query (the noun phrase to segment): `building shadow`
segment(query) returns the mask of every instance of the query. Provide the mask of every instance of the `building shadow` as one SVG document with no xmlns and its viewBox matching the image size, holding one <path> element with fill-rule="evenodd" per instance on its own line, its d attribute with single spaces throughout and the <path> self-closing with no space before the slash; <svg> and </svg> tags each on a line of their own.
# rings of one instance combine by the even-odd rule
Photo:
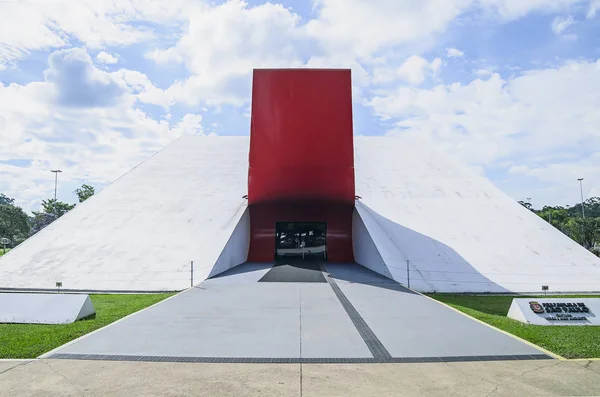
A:
<svg viewBox="0 0 600 397">
<path fill-rule="evenodd" d="M 216 275 L 207 278 L 207 280 L 216 279 L 253 272 L 260 271 L 272 268 L 275 264 L 275 262 L 244 262 Z"/>
<path fill-rule="evenodd" d="M 411 294 L 415 294 L 415 292 L 405 287 L 393 279 L 388 278 L 357 263 L 326 263 L 324 265 L 325 269 L 334 280 L 339 281 L 372 286 Z"/>
<path fill-rule="evenodd" d="M 424 292 L 438 292 L 461 293 L 476 292 L 510 293 L 510 291 L 488 278 L 450 246 L 429 236 L 420 233 L 391 220 L 380 214 L 362 202 L 358 202 L 356 206 L 357 213 L 366 228 L 379 257 L 371 255 L 373 263 L 378 263 L 378 266 L 385 266 L 385 269 L 375 269 L 380 273 L 385 274 L 389 273 L 393 279 L 407 286 L 409 277 L 411 288 Z M 367 264 L 362 264 L 357 257 L 357 262 L 367 267 L 373 268 Z M 407 277 L 407 264 L 409 260 Z"/>
</svg>

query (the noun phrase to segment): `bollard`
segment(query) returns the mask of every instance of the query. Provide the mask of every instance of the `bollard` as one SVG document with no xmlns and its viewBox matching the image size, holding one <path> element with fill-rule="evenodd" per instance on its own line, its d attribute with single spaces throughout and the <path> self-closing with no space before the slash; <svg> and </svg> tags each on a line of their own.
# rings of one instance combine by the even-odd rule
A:
<svg viewBox="0 0 600 397">
<path fill-rule="evenodd" d="M 193 261 L 191 261 L 190 266 L 190 287 L 193 287 Z"/>
<path fill-rule="evenodd" d="M 409 260 L 406 261 L 407 265 L 406 269 L 407 273 L 407 287 L 410 288 L 410 279 L 409 262 L 410 264 Z"/>
</svg>

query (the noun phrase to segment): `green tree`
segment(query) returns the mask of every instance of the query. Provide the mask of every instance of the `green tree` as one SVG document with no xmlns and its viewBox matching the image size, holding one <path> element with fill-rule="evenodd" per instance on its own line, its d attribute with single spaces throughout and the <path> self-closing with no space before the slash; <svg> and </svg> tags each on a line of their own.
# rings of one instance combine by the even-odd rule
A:
<svg viewBox="0 0 600 397">
<path fill-rule="evenodd" d="M 600 197 L 591 197 L 584 201 L 584 206 L 585 217 L 596 218 L 600 217 Z M 578 217 L 582 217 L 581 203 L 577 203 L 572 207 L 568 207 L 569 216 L 574 218 Z"/>
<path fill-rule="evenodd" d="M 585 248 L 591 251 L 600 241 L 600 218 L 570 218 L 565 224 L 565 230 L 566 234 Z"/>
<path fill-rule="evenodd" d="M 554 207 L 550 206 L 544 206 L 541 211 L 535 211 L 539 216 L 558 229 L 564 232 L 564 224 L 569 218 L 568 210 L 566 208 L 559 206 Z"/>
<path fill-rule="evenodd" d="M 518 201 L 519 205 L 520 204 L 531 211 L 535 212 L 535 211 L 532 206 L 531 203 L 522 201 Z"/>
<path fill-rule="evenodd" d="M 0 205 L 14 205 L 14 199 L 8 197 L 2 193 L 0 193 Z"/>
<path fill-rule="evenodd" d="M 34 218 L 32 227 L 30 231 L 30 236 L 38 232 L 75 207 L 75 204 L 69 204 L 54 199 L 42 200 L 42 211 L 38 212 L 33 212 Z"/>
<path fill-rule="evenodd" d="M 0 238 L 4 237 L 10 240 L 9 246 L 14 246 L 20 243 L 27 238 L 30 228 L 28 216 L 21 208 L 13 205 L 0 204 Z"/>
<path fill-rule="evenodd" d="M 81 188 L 76 189 L 74 192 L 78 197 L 80 203 L 86 200 L 95 194 L 95 189 L 92 185 L 83 184 Z"/>
<path fill-rule="evenodd" d="M 69 211 L 75 207 L 75 204 L 70 204 L 53 199 L 42 200 L 42 208 L 44 213 L 54 215 L 58 218 L 62 216 Z"/>
</svg>

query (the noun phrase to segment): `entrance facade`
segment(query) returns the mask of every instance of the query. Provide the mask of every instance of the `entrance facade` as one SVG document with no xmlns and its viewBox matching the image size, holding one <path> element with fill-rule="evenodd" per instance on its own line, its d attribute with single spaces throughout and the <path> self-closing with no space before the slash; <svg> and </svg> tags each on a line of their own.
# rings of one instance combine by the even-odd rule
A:
<svg viewBox="0 0 600 397">
<path fill-rule="evenodd" d="M 275 245 L 275 261 L 279 258 L 288 257 L 307 259 L 317 259 L 326 260 L 327 256 L 327 222 L 276 222 Z"/>
<path fill-rule="evenodd" d="M 302 232 L 289 231 L 283 239 L 276 229 L 277 223 L 303 223 L 319 221 L 326 223 L 326 246 L 310 247 L 311 255 L 320 254 L 330 262 L 347 263 L 354 261 L 352 241 L 352 219 L 355 201 L 354 153 L 353 146 L 351 80 L 350 70 L 265 69 L 253 71 L 252 104 L 248 179 L 248 204 L 250 219 L 250 241 L 247 259 L 251 262 L 268 262 L 273 260 L 274 253 L 283 254 L 302 255 L 302 248 L 294 242 L 312 244 L 310 239 L 323 228 L 310 229 L 305 237 Z M 304 256 L 310 248 L 305 245 Z"/>
</svg>

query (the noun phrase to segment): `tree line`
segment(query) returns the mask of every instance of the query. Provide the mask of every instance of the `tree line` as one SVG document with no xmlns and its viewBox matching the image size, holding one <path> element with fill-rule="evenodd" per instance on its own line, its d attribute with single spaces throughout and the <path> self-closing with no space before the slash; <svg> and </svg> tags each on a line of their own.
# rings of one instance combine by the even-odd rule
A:
<svg viewBox="0 0 600 397">
<path fill-rule="evenodd" d="M 0 238 L 4 238 L 9 240 L 7 247 L 14 247 L 53 222 L 75 207 L 76 205 L 67 203 L 53 199 L 43 200 L 41 204 L 41 210 L 32 212 L 32 216 L 28 215 L 22 208 L 15 205 L 15 200 L 6 196 L 6 195 L 0 192 Z M 80 203 L 86 200 L 95 194 L 95 187 L 84 184 L 73 192 L 77 195 Z"/>
<path fill-rule="evenodd" d="M 521 201 L 519 203 L 542 218 L 563 233 L 578 243 L 598 256 L 600 256 L 600 197 L 592 197 L 582 202 L 572 206 L 545 206 L 538 210 L 534 209 L 530 203 Z"/>
</svg>

